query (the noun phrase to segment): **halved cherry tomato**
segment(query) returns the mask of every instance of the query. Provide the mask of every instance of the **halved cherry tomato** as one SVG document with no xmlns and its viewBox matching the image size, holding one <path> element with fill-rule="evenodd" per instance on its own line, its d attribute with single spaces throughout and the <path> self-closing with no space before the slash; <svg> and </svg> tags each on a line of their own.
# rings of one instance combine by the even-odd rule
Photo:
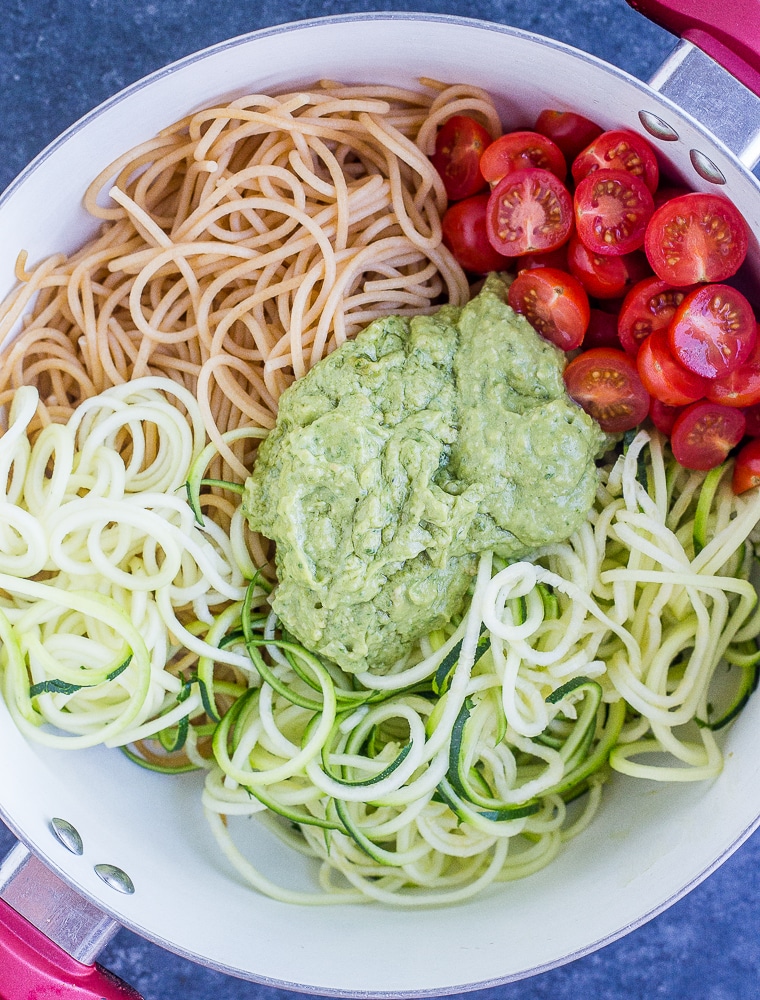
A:
<svg viewBox="0 0 760 1000">
<path fill-rule="evenodd" d="M 569 270 L 584 286 L 589 295 L 601 299 L 618 298 L 625 294 L 630 287 L 650 273 L 649 267 L 644 254 L 638 250 L 626 255 L 617 256 L 596 253 L 585 246 L 577 236 L 571 236 L 567 246 L 567 261 Z"/>
<path fill-rule="evenodd" d="M 537 332 L 565 351 L 573 350 L 581 345 L 589 322 L 589 305 L 587 296 L 581 284 L 570 274 L 551 268 L 537 268 L 522 270 L 509 287 L 508 296 L 509 305 L 517 312 L 525 316 Z"/>
<path fill-rule="evenodd" d="M 609 433 L 619 433 L 634 428 L 646 418 L 650 402 L 649 397 L 630 358 L 622 350 L 601 347 L 582 352 L 565 368 L 564 379 L 568 394 Z"/>
<path fill-rule="evenodd" d="M 688 406 L 676 419 L 671 435 L 671 445 L 674 457 L 685 468 L 699 470 L 709 470 L 723 463 L 733 448 L 740 442 L 744 435 L 746 423 L 743 413 L 737 409 L 703 401 Z"/>
<path fill-rule="evenodd" d="M 666 330 L 655 330 L 641 344 L 636 359 L 637 368 L 642 382 L 650 395 L 671 406 L 684 406 L 697 401 L 705 396 L 708 381 L 682 367 L 670 352 Z"/>
<path fill-rule="evenodd" d="M 659 208 L 668 201 L 674 198 L 679 197 L 685 194 L 692 193 L 688 187 L 677 185 L 663 185 L 661 184 L 653 194 L 655 208 Z"/>
<path fill-rule="evenodd" d="M 681 406 L 670 406 L 653 397 L 650 404 L 649 417 L 656 428 L 662 433 L 669 437 L 672 432 L 673 427 L 677 418 L 685 408 Z"/>
<path fill-rule="evenodd" d="M 575 192 L 574 207 L 577 236 L 591 250 L 598 253 L 616 255 L 628 254 L 642 246 L 647 224 L 652 215 L 654 208 L 651 192 L 639 178 L 625 171 L 600 169 L 592 172 L 580 181 Z"/>
<path fill-rule="evenodd" d="M 617 333 L 617 323 L 614 314 L 592 307 L 590 311 L 589 324 L 583 342 L 584 349 L 599 347 L 613 347 L 619 349 L 621 345 Z"/>
<path fill-rule="evenodd" d="M 733 471 L 732 484 L 734 493 L 739 494 L 760 485 L 760 439 L 757 438 L 746 443 L 737 454 Z"/>
<path fill-rule="evenodd" d="M 572 199 L 565 185 L 551 172 L 543 169 L 534 168 L 512 172 L 504 177 L 491 192 L 487 217 L 488 239 L 498 252 L 511 257 L 554 249 L 566 242 L 571 232 L 573 221 Z"/>
<path fill-rule="evenodd" d="M 489 198 L 489 193 L 485 192 L 451 204 L 442 218 L 442 227 L 443 241 L 465 271 L 482 274 L 492 271 L 502 270 L 509 266 L 509 260 L 495 250 L 489 241 L 486 230 L 486 216 Z"/>
<path fill-rule="evenodd" d="M 480 172 L 479 163 L 482 153 L 492 142 L 491 136 L 479 122 L 469 116 L 454 115 L 445 122 L 437 134 L 435 144 L 435 151 L 430 159 L 443 180 L 446 192 L 450 200 L 458 200 L 475 194 L 487 186 Z"/>
<path fill-rule="evenodd" d="M 648 223 L 644 243 L 646 253 L 653 271 L 663 280 L 674 286 L 682 286 L 703 282 L 719 282 L 735 274 L 745 259 L 748 248 L 748 230 L 746 222 L 733 204 L 723 197 L 710 193 L 689 193 L 672 199 L 656 210 Z"/>
<path fill-rule="evenodd" d="M 760 405 L 756 404 L 742 409 L 746 422 L 746 434 L 753 437 L 760 437 Z"/>
<path fill-rule="evenodd" d="M 567 171 L 567 164 L 561 150 L 552 140 L 538 132 L 528 131 L 516 131 L 503 135 L 494 141 L 484 152 L 480 160 L 480 172 L 485 179 L 493 186 L 509 173 L 522 169 L 537 168 L 548 170 L 564 181 Z"/>
<path fill-rule="evenodd" d="M 706 378 L 724 377 L 739 368 L 750 355 L 757 340 L 757 325 L 750 303 L 739 291 L 725 284 L 709 284 L 698 288 L 687 294 L 676 311 L 669 329 L 669 340 L 672 352 L 685 367 Z"/>
<path fill-rule="evenodd" d="M 573 161 L 579 153 L 595 139 L 602 134 L 603 130 L 599 125 L 587 118 L 574 112 L 546 109 L 540 112 L 535 124 L 535 130 L 551 139 L 560 149 L 569 163 Z"/>
<path fill-rule="evenodd" d="M 572 176 L 577 183 L 592 172 L 600 169 L 623 170 L 639 178 L 652 193 L 657 189 L 659 178 L 659 166 L 653 149 L 646 139 L 632 131 L 623 129 L 605 131 L 576 157 L 572 165 Z"/>
<path fill-rule="evenodd" d="M 677 289 L 655 276 L 644 279 L 632 287 L 623 300 L 618 317 L 618 334 L 623 347 L 632 357 L 636 355 L 642 342 L 655 330 L 667 330 L 676 310 L 683 300 L 689 289 Z"/>
<path fill-rule="evenodd" d="M 760 336 L 759 336 L 749 357 L 738 369 L 724 377 L 708 381 L 705 395 L 710 400 L 728 406 L 744 408 L 760 403 Z"/>
</svg>

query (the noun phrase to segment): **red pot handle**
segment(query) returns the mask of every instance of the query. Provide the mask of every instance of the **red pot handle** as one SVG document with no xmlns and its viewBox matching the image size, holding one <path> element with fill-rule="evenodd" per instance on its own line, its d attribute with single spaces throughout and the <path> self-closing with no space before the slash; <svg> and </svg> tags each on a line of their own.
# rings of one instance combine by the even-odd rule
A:
<svg viewBox="0 0 760 1000">
<path fill-rule="evenodd" d="M 0 900 L 0 1000 L 116 1000 L 143 1000 L 139 994 L 117 977 L 97 964 L 83 965 L 55 944 L 4 901 Z"/>
<path fill-rule="evenodd" d="M 760 97 L 760 5 L 754 0 L 627 0 L 630 6 L 664 28 L 692 43 L 710 56 L 753 92 Z"/>
</svg>

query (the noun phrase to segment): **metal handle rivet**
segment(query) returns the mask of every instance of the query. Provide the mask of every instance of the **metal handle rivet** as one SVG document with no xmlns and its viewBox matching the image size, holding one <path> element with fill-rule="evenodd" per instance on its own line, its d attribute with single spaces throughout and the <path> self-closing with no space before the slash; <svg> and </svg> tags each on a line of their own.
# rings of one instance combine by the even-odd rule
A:
<svg viewBox="0 0 760 1000">
<path fill-rule="evenodd" d="M 84 851 L 84 847 L 82 839 L 79 833 L 73 825 L 62 818 L 54 817 L 49 824 L 54 835 L 63 846 L 73 854 L 81 856 Z"/>
<path fill-rule="evenodd" d="M 695 149 L 691 149 L 689 153 L 692 164 L 696 172 L 704 179 L 712 183 L 719 184 L 726 184 L 726 179 L 723 173 L 712 160 L 703 153 Z"/>
<path fill-rule="evenodd" d="M 674 141 L 678 140 L 679 136 L 675 129 L 658 116 L 650 112 L 644 111 L 639 111 L 638 116 L 643 126 L 649 134 L 658 139 L 664 141 Z"/>
<path fill-rule="evenodd" d="M 133 894 L 136 890 L 130 877 L 122 870 L 114 865 L 106 864 L 98 864 L 94 868 L 97 875 L 110 887 L 117 891 L 127 894 Z"/>
</svg>

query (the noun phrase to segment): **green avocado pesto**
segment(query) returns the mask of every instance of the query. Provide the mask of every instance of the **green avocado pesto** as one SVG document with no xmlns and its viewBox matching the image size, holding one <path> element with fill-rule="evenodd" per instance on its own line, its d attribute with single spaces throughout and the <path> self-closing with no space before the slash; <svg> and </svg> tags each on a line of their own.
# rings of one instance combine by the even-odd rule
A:
<svg viewBox="0 0 760 1000">
<path fill-rule="evenodd" d="M 565 539 L 583 522 L 594 498 L 597 481 L 595 459 L 604 439 L 599 427 L 564 393 L 564 356 L 506 304 L 506 285 L 491 275 L 480 293 L 461 309 L 445 306 L 432 316 L 380 318 L 319 363 L 281 396 L 277 424 L 262 445 L 245 491 L 244 508 L 252 528 L 276 543 L 277 586 L 271 603 L 287 629 L 308 648 L 352 672 L 386 667 L 404 655 L 415 640 L 444 624 L 461 610 L 480 553 L 490 549 L 507 558 L 521 557 L 541 545 Z"/>
</svg>

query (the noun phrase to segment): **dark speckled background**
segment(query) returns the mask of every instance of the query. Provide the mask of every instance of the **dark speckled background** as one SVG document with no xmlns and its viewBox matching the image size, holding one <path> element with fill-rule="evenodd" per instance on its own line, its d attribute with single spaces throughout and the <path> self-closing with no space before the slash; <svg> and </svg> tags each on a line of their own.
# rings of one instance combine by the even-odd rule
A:
<svg viewBox="0 0 760 1000">
<path fill-rule="evenodd" d="M 0 5 L 0 189 L 4 188 L 30 159 L 69 124 L 132 81 L 173 60 L 222 39 L 276 23 L 318 15 L 379 9 L 432 11 L 477 16 L 545 34 L 588 50 L 646 80 L 675 43 L 673 38 L 629 9 L 623 0 L 496 0 L 475 5 L 465 0 L 407 3 L 324 2 L 321 6 L 300 0 L 151 0 L 1 0 Z M 526 981 L 469 994 L 475 1000 L 649 1000 L 753 1000 L 760 997 L 760 834 L 754 836 L 709 879 L 659 917 L 599 952 Z M 200 968 L 122 930 L 101 957 L 103 963 L 138 988 L 148 1000 L 273 1000 L 297 995 L 248 983 Z M 0 823 L 0 855 L 13 844 L 13 836 Z"/>
</svg>

